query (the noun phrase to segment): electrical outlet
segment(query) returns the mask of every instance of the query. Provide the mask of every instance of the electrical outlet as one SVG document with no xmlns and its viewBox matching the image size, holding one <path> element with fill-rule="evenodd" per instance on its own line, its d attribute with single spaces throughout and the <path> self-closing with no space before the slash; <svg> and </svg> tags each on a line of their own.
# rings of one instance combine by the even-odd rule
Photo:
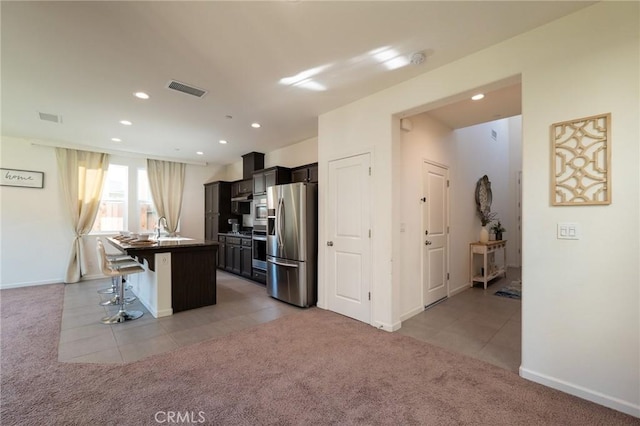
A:
<svg viewBox="0 0 640 426">
<path fill-rule="evenodd" d="M 563 239 L 576 240 L 580 239 L 580 231 L 579 224 L 575 223 L 557 223 L 557 239 Z"/>
</svg>

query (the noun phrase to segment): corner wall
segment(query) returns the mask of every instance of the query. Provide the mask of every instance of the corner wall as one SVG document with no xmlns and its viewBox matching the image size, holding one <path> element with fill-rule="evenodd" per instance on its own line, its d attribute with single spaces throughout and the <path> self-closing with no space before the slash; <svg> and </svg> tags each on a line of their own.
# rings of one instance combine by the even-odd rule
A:
<svg viewBox="0 0 640 426">
<path fill-rule="evenodd" d="M 522 376 L 640 417 L 640 270 L 638 260 L 640 256 L 640 177 L 639 166 L 640 67 L 639 6 L 638 2 L 599 2 L 592 6 L 388 89 L 319 116 L 319 183 L 326 186 L 328 161 L 359 152 L 372 152 L 375 199 L 372 208 L 372 325 L 399 323 L 400 264 L 393 262 L 400 239 L 394 231 L 394 220 L 402 215 L 393 194 L 399 179 L 399 138 L 394 134 L 395 117 L 450 97 L 471 94 L 474 89 L 518 75 L 522 76 L 523 100 L 523 269 Z M 550 159 L 549 126 L 555 122 L 612 112 L 612 178 L 613 202 L 610 206 L 551 207 L 549 200 Z M 556 240 L 556 224 L 561 221 L 578 222 L 584 234 L 580 241 Z M 324 250 L 319 251 L 319 294 L 327 289 Z M 319 240 L 325 236 L 326 194 L 320 193 Z"/>
</svg>

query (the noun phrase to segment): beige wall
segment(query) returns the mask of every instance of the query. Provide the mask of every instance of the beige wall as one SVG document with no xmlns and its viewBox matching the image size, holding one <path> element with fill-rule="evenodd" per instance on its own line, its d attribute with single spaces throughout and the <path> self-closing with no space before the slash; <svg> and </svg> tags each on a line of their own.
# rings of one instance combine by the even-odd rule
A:
<svg viewBox="0 0 640 426">
<path fill-rule="evenodd" d="M 357 153 L 371 152 L 375 193 L 372 211 L 372 325 L 392 330 L 400 325 L 401 262 L 394 261 L 401 252 L 402 237 L 396 225 L 401 217 L 399 194 L 402 161 L 399 120 L 406 112 L 424 109 L 443 99 L 469 95 L 477 88 L 521 75 L 523 95 L 522 147 L 523 191 L 523 295 L 521 376 L 638 416 L 640 412 L 640 290 L 639 157 L 640 73 L 639 4 L 635 2 L 601 2 L 576 13 L 351 104 L 325 114 L 319 117 L 319 165 L 320 185 L 326 184 L 328 161 Z M 549 201 L 549 126 L 555 122 L 606 112 L 613 113 L 612 205 L 595 207 L 551 207 Z M 556 239 L 556 224 L 562 221 L 579 222 L 583 233 L 581 240 L 568 241 Z M 326 306 L 325 251 L 319 248 L 319 305 Z M 320 192 L 319 240 L 325 239 L 326 195 Z"/>
</svg>

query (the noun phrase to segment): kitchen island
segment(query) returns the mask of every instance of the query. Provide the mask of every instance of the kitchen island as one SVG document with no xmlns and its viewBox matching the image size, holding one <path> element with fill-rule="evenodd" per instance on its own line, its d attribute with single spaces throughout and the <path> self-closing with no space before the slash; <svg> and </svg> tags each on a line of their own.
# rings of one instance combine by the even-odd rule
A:
<svg viewBox="0 0 640 426">
<path fill-rule="evenodd" d="M 131 275 L 127 278 L 127 282 L 143 305 L 157 318 L 171 315 L 177 312 L 216 304 L 216 271 L 218 243 L 213 241 L 199 240 L 182 237 L 163 237 L 146 242 L 132 242 L 114 237 L 106 239 L 120 251 L 138 260 L 145 268 L 144 272 Z"/>
</svg>

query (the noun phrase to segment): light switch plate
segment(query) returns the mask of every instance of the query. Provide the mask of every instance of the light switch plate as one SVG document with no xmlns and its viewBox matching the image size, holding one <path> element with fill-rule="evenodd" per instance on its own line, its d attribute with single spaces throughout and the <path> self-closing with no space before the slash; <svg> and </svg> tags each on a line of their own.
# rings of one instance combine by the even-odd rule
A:
<svg viewBox="0 0 640 426">
<path fill-rule="evenodd" d="M 573 223 L 562 222 L 557 224 L 557 239 L 565 239 L 576 240 L 580 239 L 580 231 L 579 224 Z"/>
</svg>

